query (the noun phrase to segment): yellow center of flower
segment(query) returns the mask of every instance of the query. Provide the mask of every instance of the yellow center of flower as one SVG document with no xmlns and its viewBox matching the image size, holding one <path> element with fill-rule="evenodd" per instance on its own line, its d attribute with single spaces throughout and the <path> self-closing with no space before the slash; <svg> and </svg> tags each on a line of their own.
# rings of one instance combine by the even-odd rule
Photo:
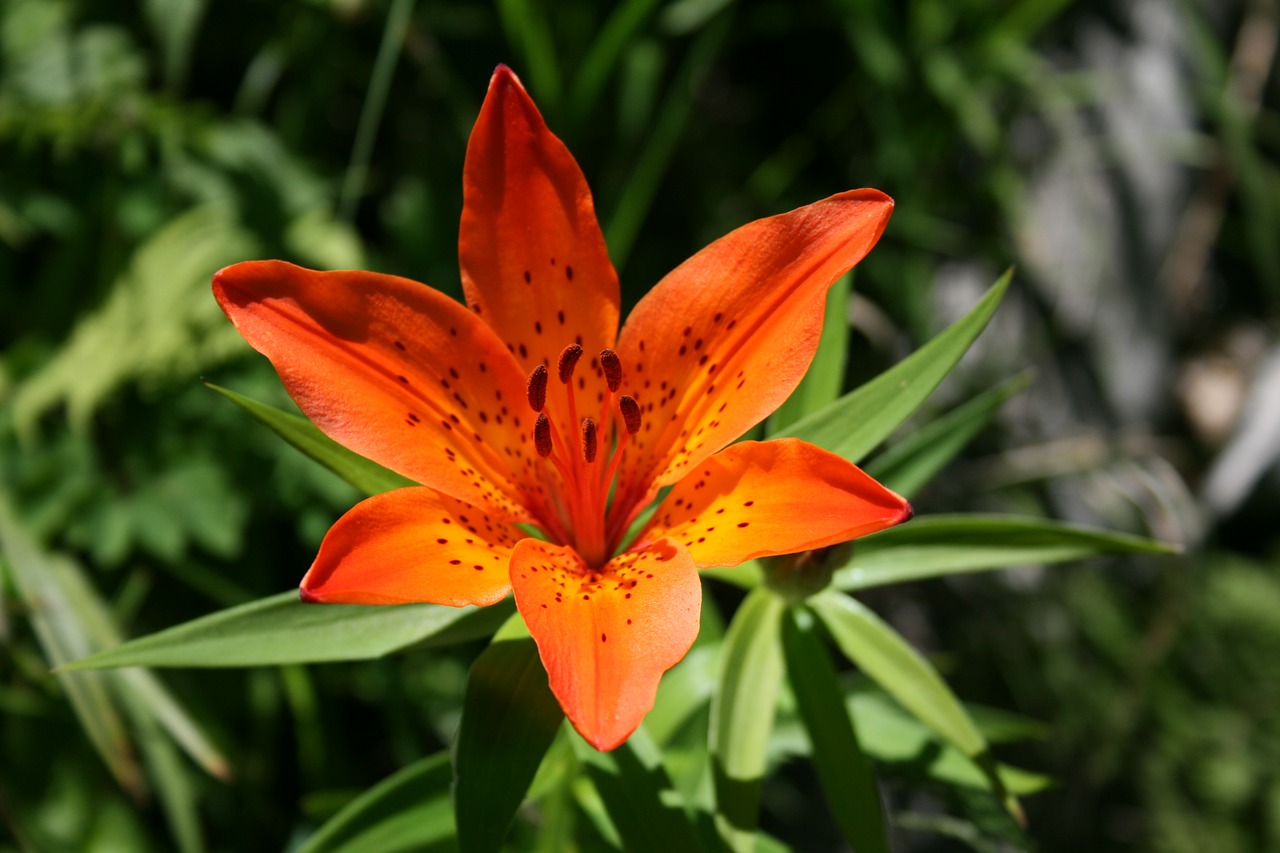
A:
<svg viewBox="0 0 1280 853">
<path fill-rule="evenodd" d="M 579 417 L 572 376 L 583 353 L 581 345 L 571 344 L 560 353 L 556 368 L 558 380 L 566 386 L 568 413 L 562 423 L 577 424 L 577 436 L 563 436 L 547 412 L 547 387 L 550 376 L 547 366 L 539 365 L 528 375 L 527 402 L 538 415 L 533 430 L 535 449 L 557 472 L 565 488 L 551 491 L 551 505 L 540 520 L 546 533 L 577 551 L 589 566 L 602 567 L 618 546 L 629 518 L 625 509 L 609 505 L 609 494 L 628 439 L 641 429 L 641 413 L 637 402 L 628 395 L 617 395 L 623 373 L 620 359 L 612 349 L 603 349 L 598 358 L 608 387 L 596 417 Z M 617 430 L 612 420 L 615 398 L 621 428 Z M 607 447 L 603 459 L 599 456 L 602 442 Z M 611 429 L 617 434 L 616 441 L 611 440 Z"/>
</svg>

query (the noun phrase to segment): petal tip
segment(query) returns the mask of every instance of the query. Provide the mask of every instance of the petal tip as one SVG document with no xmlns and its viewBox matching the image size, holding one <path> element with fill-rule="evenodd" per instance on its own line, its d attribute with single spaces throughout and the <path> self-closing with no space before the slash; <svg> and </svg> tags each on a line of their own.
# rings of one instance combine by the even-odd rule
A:
<svg viewBox="0 0 1280 853">
<path fill-rule="evenodd" d="M 323 603 L 321 597 L 305 586 L 299 586 L 299 597 L 302 602 L 310 604 L 319 603 Z"/>
</svg>

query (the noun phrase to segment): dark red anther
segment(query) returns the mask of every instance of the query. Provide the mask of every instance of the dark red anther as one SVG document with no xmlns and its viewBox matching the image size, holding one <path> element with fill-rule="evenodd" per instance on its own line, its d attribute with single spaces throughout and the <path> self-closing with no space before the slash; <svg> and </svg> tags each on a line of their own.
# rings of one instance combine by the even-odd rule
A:
<svg viewBox="0 0 1280 853">
<path fill-rule="evenodd" d="M 541 412 L 546 402 L 546 392 L 548 380 L 548 372 L 546 366 L 538 365 L 529 375 L 527 383 L 527 399 L 531 408 L 536 412 Z"/>
<path fill-rule="evenodd" d="M 592 418 L 588 417 L 582 420 L 581 427 L 582 447 L 583 457 L 588 464 L 592 463 L 595 459 L 597 454 L 597 428 L 596 424 Z"/>
<path fill-rule="evenodd" d="M 558 363 L 558 375 L 561 382 L 565 383 L 569 382 L 576 366 L 583 353 L 582 347 L 576 343 L 566 346 L 559 356 Z"/>
<path fill-rule="evenodd" d="M 534 441 L 536 451 L 540 457 L 548 457 L 552 451 L 551 425 L 548 417 L 544 414 L 539 414 L 534 426 Z"/>
<path fill-rule="evenodd" d="M 631 396 L 624 395 L 619 398 L 618 407 L 628 434 L 634 435 L 639 431 L 641 424 L 641 413 L 639 405 Z"/>
<path fill-rule="evenodd" d="M 611 349 L 606 348 L 600 354 L 599 358 L 604 374 L 610 392 L 616 392 L 620 386 L 622 379 L 622 368 L 619 356 Z"/>
</svg>

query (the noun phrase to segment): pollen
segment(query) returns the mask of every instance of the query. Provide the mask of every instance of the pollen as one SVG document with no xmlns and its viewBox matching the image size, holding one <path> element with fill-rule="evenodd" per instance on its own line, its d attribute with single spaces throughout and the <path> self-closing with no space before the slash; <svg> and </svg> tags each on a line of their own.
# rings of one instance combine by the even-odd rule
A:
<svg viewBox="0 0 1280 853">
<path fill-rule="evenodd" d="M 609 392 L 616 392 L 621 384 L 623 375 L 620 357 L 611 349 L 606 348 L 600 353 L 599 360 L 604 373 Z"/>
<path fill-rule="evenodd" d="M 551 435 L 551 423 L 546 414 L 539 414 L 534 426 L 534 439 L 536 451 L 540 457 L 546 458 L 552 453 L 553 443 Z"/>
<path fill-rule="evenodd" d="M 527 383 L 527 401 L 534 412 L 541 412 L 545 406 L 548 380 L 548 371 L 545 365 L 537 365 L 529 375 Z"/>
<path fill-rule="evenodd" d="M 626 431 L 629 435 L 635 435 L 640 429 L 642 420 L 640 408 L 637 402 L 630 395 L 622 395 L 619 400 L 618 407 L 624 423 Z"/>
<path fill-rule="evenodd" d="M 560 355 L 557 364 L 558 376 L 561 382 L 567 384 L 571 379 L 577 364 L 583 353 L 582 347 L 576 343 L 566 346 Z"/>
<path fill-rule="evenodd" d="M 592 418 L 588 417 L 583 419 L 581 426 L 582 449 L 584 460 L 589 464 L 594 462 L 597 454 L 598 445 L 597 438 L 597 426 L 595 422 Z"/>
</svg>

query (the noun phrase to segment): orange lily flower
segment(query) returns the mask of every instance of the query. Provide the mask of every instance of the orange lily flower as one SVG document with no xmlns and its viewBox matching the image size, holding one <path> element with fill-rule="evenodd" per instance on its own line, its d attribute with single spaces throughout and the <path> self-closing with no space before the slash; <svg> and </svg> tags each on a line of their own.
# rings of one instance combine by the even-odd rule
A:
<svg viewBox="0 0 1280 853">
<path fill-rule="evenodd" d="M 511 592 L 541 655 L 554 693 L 574 726 L 595 748 L 608 751 L 627 739 L 653 704 L 660 676 L 684 656 L 698 632 L 702 589 L 696 569 L 824 547 L 888 527 L 911 517 L 910 505 L 851 464 L 799 439 L 729 444 L 772 412 L 798 384 L 817 349 L 827 287 L 872 249 L 892 212 L 892 200 L 876 190 L 856 190 L 744 226 L 708 246 L 669 274 L 636 307 L 619 335 L 619 289 L 583 174 L 509 68 L 495 71 L 466 152 L 459 253 L 467 307 L 410 279 L 359 271 L 315 272 L 278 261 L 245 262 L 219 271 L 212 284 L 220 306 L 250 344 L 270 359 L 299 407 L 319 428 L 343 445 L 421 484 L 365 499 L 333 524 L 300 588 L 305 601 L 379 604 L 429 602 L 456 606 L 494 604 Z M 633 522 L 665 486 L 672 487 L 631 545 L 622 547 Z M 517 524 L 534 525 L 545 538 L 530 537 Z"/>
</svg>

